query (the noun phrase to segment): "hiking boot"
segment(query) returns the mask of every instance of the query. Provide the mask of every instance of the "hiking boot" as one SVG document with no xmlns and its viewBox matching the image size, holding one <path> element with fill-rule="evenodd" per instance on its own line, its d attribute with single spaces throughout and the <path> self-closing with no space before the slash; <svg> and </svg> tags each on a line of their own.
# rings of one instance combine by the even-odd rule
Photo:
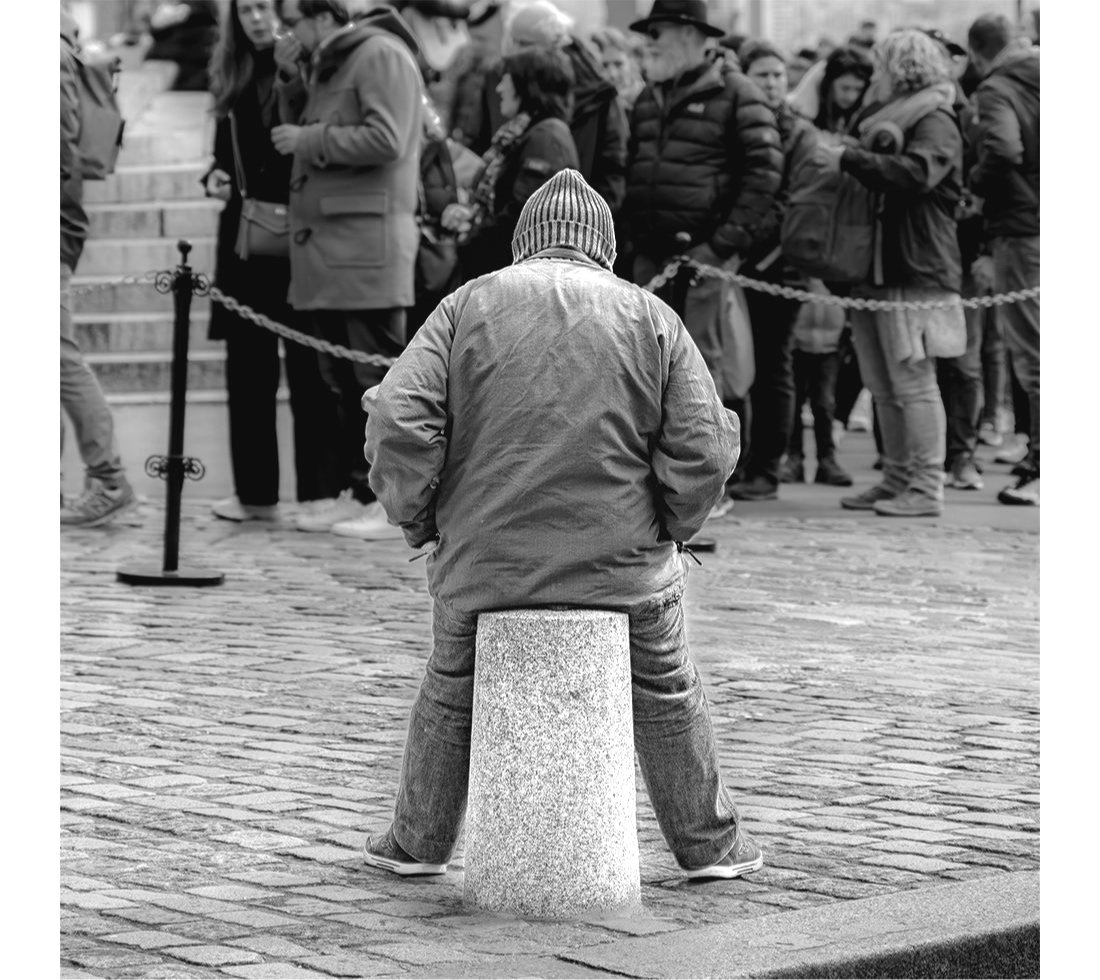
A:
<svg viewBox="0 0 1100 980">
<path fill-rule="evenodd" d="M 742 481 L 730 490 L 730 495 L 734 500 L 749 501 L 762 501 L 779 499 L 777 485 L 763 476 L 758 476 Z"/>
<path fill-rule="evenodd" d="M 780 472 L 779 477 L 780 483 L 805 483 L 804 461 L 802 454 L 790 454 L 783 463 L 780 468 Z"/>
<path fill-rule="evenodd" d="M 337 497 L 303 502 L 295 519 L 296 526 L 299 531 L 314 532 L 329 532 L 335 524 L 361 516 L 365 506 L 353 497 L 351 490 L 345 490 Z"/>
<path fill-rule="evenodd" d="M 749 837 L 738 831 L 733 848 L 722 858 L 710 865 L 701 868 L 685 870 L 685 877 L 692 879 L 732 879 L 758 870 L 763 866 L 764 860 L 763 850 Z"/>
<path fill-rule="evenodd" d="M 873 505 L 873 511 L 881 516 L 904 517 L 937 517 L 943 514 L 943 502 L 923 493 L 911 489 L 890 499 L 880 500 Z"/>
<path fill-rule="evenodd" d="M 215 502 L 212 507 L 212 513 L 218 518 L 235 522 L 260 521 L 276 522 L 280 519 L 279 505 L 254 505 L 241 503 L 238 497 L 234 496 Z"/>
<path fill-rule="evenodd" d="M 363 507 L 360 515 L 350 519 L 340 521 L 332 525 L 332 533 L 341 536 L 373 541 L 394 540 L 404 540 L 404 534 L 400 527 L 390 523 L 381 504 L 376 501 Z"/>
<path fill-rule="evenodd" d="M 998 494 L 997 498 L 1000 503 L 1008 505 L 1027 506 L 1039 506 L 1039 496 L 1040 480 L 1038 472 L 1029 472 L 1021 477 L 1014 486 L 1002 489 Z"/>
<path fill-rule="evenodd" d="M 853 482 L 851 475 L 838 464 L 834 457 L 828 456 L 819 460 L 814 480 L 814 484 L 823 484 L 832 486 L 847 487 L 852 486 Z"/>
<path fill-rule="evenodd" d="M 985 445 L 996 448 L 1001 447 L 1004 442 L 1003 435 L 998 431 L 994 422 L 990 421 L 985 421 L 980 424 L 977 436 L 979 441 Z"/>
<path fill-rule="evenodd" d="M 401 876 L 444 874 L 447 869 L 447 863 L 437 863 L 421 862 L 404 851 L 396 841 L 391 827 L 383 836 L 377 837 L 368 836 L 364 846 L 363 859 L 370 866 L 382 869 Z"/>
<path fill-rule="evenodd" d="M 1005 464 L 1017 464 L 1023 461 L 1028 455 L 1029 439 L 1026 435 L 1018 435 L 1012 444 L 1004 447 L 994 457 L 994 462 Z"/>
<path fill-rule="evenodd" d="M 845 509 L 870 511 L 874 509 L 876 502 L 893 499 L 896 495 L 879 485 L 875 485 L 856 495 L 841 497 L 840 506 Z"/>
<path fill-rule="evenodd" d="M 60 514 L 60 525 L 91 527 L 97 527 L 109 522 L 118 516 L 136 507 L 137 501 L 131 485 L 124 479 L 112 488 L 99 478 L 86 477 L 84 489 L 80 497 L 62 507 Z"/>
<path fill-rule="evenodd" d="M 961 454 L 954 462 L 947 484 L 950 488 L 972 490 L 981 490 L 984 486 L 980 471 L 972 458 Z"/>
</svg>

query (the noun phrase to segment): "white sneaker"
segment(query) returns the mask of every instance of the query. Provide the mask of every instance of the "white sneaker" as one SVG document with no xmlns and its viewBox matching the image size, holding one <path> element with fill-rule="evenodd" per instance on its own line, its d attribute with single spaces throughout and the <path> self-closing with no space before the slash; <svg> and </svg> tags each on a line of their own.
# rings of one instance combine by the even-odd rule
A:
<svg viewBox="0 0 1100 980">
<path fill-rule="evenodd" d="M 403 540 L 404 536 L 401 528 L 390 523 L 381 504 L 376 501 L 364 507 L 360 515 L 352 519 L 340 521 L 332 526 L 331 531 L 337 535 L 373 541 L 392 540 Z"/>
<path fill-rule="evenodd" d="M 280 513 L 278 505 L 250 505 L 242 504 L 237 496 L 233 496 L 216 502 L 212 505 L 212 512 L 216 517 L 226 520 L 237 522 L 244 522 L 253 520 L 274 522 L 280 520 Z"/>
<path fill-rule="evenodd" d="M 295 519 L 296 526 L 299 531 L 312 532 L 329 532 L 335 524 L 362 515 L 365 506 L 355 499 L 350 489 L 344 491 L 336 498 L 332 498 L 303 502 Z"/>
<path fill-rule="evenodd" d="M 1029 448 L 1029 437 L 1021 434 L 1013 436 L 1013 442 L 1004 446 L 994 457 L 995 462 L 1005 464 L 1017 464 L 1027 457 Z"/>
</svg>

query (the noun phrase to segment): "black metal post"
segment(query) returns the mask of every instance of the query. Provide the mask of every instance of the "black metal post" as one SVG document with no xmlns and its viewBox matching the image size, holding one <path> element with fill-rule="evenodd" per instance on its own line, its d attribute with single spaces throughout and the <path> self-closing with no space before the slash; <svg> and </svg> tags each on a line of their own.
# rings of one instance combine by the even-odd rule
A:
<svg viewBox="0 0 1100 980">
<path fill-rule="evenodd" d="M 191 567 L 182 571 L 178 567 L 182 488 L 185 477 L 201 479 L 205 471 L 199 459 L 183 456 L 191 302 L 194 294 L 204 294 L 210 287 L 205 277 L 194 275 L 187 261 L 192 246 L 187 240 L 180 240 L 177 245 L 182 258 L 174 273 L 162 273 L 157 277 L 156 288 L 161 292 L 172 291 L 174 295 L 174 321 L 168 456 L 151 456 L 146 462 L 146 473 L 167 479 L 166 510 L 162 567 L 159 571 L 148 567 L 138 567 L 118 570 L 117 576 L 120 581 L 130 584 L 218 585 L 224 582 L 224 574 Z"/>
</svg>

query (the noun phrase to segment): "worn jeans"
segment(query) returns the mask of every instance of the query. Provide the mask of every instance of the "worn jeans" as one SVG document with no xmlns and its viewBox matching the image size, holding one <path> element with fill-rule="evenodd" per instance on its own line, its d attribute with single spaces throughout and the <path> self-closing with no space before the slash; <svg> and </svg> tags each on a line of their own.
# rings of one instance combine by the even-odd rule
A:
<svg viewBox="0 0 1100 980">
<path fill-rule="evenodd" d="M 675 858 L 685 869 L 706 866 L 726 855 L 734 843 L 740 819 L 721 777 L 707 701 L 699 676 L 688 654 L 682 600 L 684 578 L 645 603 L 628 610 L 635 748 L 660 828 Z M 477 616 L 460 613 L 436 599 L 433 611 L 434 648 L 411 713 L 395 808 L 393 833 L 400 846 L 422 862 L 441 863 L 450 859 L 466 812 L 469 771 Z"/>
<path fill-rule="evenodd" d="M 1030 417 L 1028 465 L 1037 471 L 1039 467 L 1040 435 L 1039 298 L 1003 305 L 1000 310 L 1013 371 L 1027 399 Z M 999 293 L 1039 286 L 1039 236 L 1013 238 L 1000 237 L 993 241 L 993 250 L 995 290 Z"/>
<path fill-rule="evenodd" d="M 366 504 L 376 499 L 368 483 L 368 468 L 363 451 L 366 416 L 361 404 L 362 395 L 369 388 L 381 382 L 388 370 L 384 366 L 338 357 L 322 352 L 317 355 L 320 373 L 334 400 L 338 431 L 336 439 L 335 482 L 340 490 L 351 489 L 358 500 Z M 316 310 L 310 315 L 314 336 L 359 352 L 397 358 L 404 349 L 406 341 L 406 312 L 403 307 L 371 310 Z"/>
<path fill-rule="evenodd" d="M 87 476 L 98 479 L 111 486 L 124 482 L 125 474 L 116 437 L 113 416 L 95 375 L 84 359 L 76 341 L 72 315 L 71 286 L 72 269 L 66 263 L 60 263 L 60 399 L 62 409 L 71 421 Z M 65 430 L 63 418 L 60 431 L 63 451 Z"/>
<path fill-rule="evenodd" d="M 943 468 L 946 445 L 946 418 L 936 378 L 935 358 L 902 361 L 897 358 L 897 340 L 891 328 L 892 316 L 868 310 L 851 310 L 853 339 L 862 377 L 873 398 L 882 433 L 883 479 L 882 488 L 896 495 L 910 489 L 942 502 L 944 477 Z M 886 290 L 868 289 L 862 292 L 869 298 L 885 298 Z"/>
</svg>

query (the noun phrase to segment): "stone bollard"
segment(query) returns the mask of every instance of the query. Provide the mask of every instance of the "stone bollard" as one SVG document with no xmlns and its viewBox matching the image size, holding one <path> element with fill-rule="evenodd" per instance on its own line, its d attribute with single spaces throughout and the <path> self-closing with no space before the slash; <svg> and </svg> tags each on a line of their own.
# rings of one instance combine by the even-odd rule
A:
<svg viewBox="0 0 1100 980">
<path fill-rule="evenodd" d="M 597 610 L 539 609 L 480 614 L 478 620 L 465 853 L 465 900 L 478 908 L 537 918 L 556 919 L 640 907 L 640 891 L 628 621 L 626 614 Z"/>
</svg>

